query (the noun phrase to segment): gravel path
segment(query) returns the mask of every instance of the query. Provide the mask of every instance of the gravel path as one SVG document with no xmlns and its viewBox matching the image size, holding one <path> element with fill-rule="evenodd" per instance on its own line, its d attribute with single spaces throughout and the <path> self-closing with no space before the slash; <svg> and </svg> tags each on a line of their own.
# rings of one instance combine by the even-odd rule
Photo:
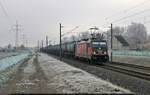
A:
<svg viewBox="0 0 150 95">
<path fill-rule="evenodd" d="M 28 61 L 23 63 L 18 67 L 18 71 L 12 75 L 12 78 L 0 88 L 0 93 L 4 94 L 15 93 L 23 93 L 27 94 L 31 93 L 33 94 L 40 93 L 38 94 L 53 93 L 132 93 L 128 90 L 124 89 L 120 87 L 105 81 L 101 79 L 82 70 L 76 68 L 58 60 L 48 56 L 42 56 L 44 55 L 40 56 L 35 56 L 31 59 Z"/>
<path fill-rule="evenodd" d="M 88 73 L 82 70 L 69 65 L 64 62 L 63 62 L 51 57 L 44 54 L 40 54 L 42 55 L 39 57 L 40 62 L 39 60 L 40 65 L 45 73 L 48 79 L 52 82 L 47 85 L 54 87 L 58 93 L 96 93 L 117 93 L 131 93 L 130 91 L 122 88 L 116 85 L 110 83 L 110 82 L 103 80 L 102 79 Z"/>
<path fill-rule="evenodd" d="M 86 71 L 92 74 L 96 75 L 96 76 L 108 81 L 112 82 L 112 83 L 128 89 L 134 92 L 138 95 L 149 95 L 150 93 L 150 81 L 147 81 L 143 80 L 133 77 L 126 75 L 116 72 L 108 70 L 98 67 L 94 65 L 90 65 L 86 62 L 80 61 L 70 58 L 71 59 L 64 58 L 63 61 L 70 65 L 71 65 Z M 56 58 L 58 58 L 57 56 L 51 55 L 52 56 Z"/>
<path fill-rule="evenodd" d="M 29 61 L 22 64 L 20 66 L 17 72 L 18 73 L 15 73 L 9 81 L 1 87 L 0 93 L 4 94 L 15 93 L 27 93 L 25 94 L 30 93 L 50 93 L 55 91 L 50 90 L 52 89 L 47 88 L 47 82 L 48 82 L 46 77 L 38 63 L 37 58 L 38 57 L 33 57 L 33 58 L 29 60 Z"/>
</svg>

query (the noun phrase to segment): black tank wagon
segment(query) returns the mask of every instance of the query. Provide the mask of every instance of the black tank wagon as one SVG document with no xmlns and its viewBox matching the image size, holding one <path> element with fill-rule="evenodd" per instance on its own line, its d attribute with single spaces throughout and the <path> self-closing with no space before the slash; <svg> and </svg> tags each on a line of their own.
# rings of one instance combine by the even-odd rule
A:
<svg viewBox="0 0 150 95">
<path fill-rule="evenodd" d="M 107 41 L 105 40 L 90 39 L 86 39 L 88 40 L 77 41 L 66 43 L 64 43 L 61 45 L 62 49 L 62 56 L 67 56 L 79 59 L 85 59 L 89 61 L 91 63 L 104 63 L 108 61 L 109 61 L 108 50 L 107 45 Z M 47 47 L 46 47 L 41 51 L 48 53 L 58 55 L 60 55 L 60 45 L 58 44 L 56 45 L 51 45 Z"/>
</svg>

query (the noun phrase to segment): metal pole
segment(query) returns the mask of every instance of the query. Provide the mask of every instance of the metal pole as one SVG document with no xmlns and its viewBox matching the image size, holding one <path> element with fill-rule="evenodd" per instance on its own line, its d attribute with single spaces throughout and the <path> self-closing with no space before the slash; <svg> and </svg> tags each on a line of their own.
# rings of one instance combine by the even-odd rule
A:
<svg viewBox="0 0 150 95">
<path fill-rule="evenodd" d="M 21 26 L 22 25 L 19 25 L 17 20 L 16 19 L 16 24 L 12 26 L 16 29 L 14 29 L 16 33 L 15 36 L 15 44 L 16 50 L 19 46 L 19 38 L 17 37 L 19 37 L 18 33 L 19 35 L 19 30 Z"/>
<path fill-rule="evenodd" d="M 46 36 L 46 42 L 45 51 L 43 51 L 47 53 L 48 43 L 48 36 Z"/>
<path fill-rule="evenodd" d="M 49 39 L 49 45 L 51 45 L 51 41 Z"/>
<path fill-rule="evenodd" d="M 48 45 L 48 36 L 46 36 L 46 48 Z"/>
<path fill-rule="evenodd" d="M 18 46 L 18 22 L 16 20 L 16 26 L 15 24 L 16 30 L 16 38 L 15 45 L 17 50 Z"/>
<path fill-rule="evenodd" d="M 38 39 L 38 53 L 40 48 L 40 43 Z"/>
<path fill-rule="evenodd" d="M 111 22 L 111 63 L 113 60 L 113 56 L 112 52 L 113 48 L 113 26 Z"/>
<path fill-rule="evenodd" d="M 42 52 L 43 50 L 43 39 L 42 41 Z"/>
<path fill-rule="evenodd" d="M 60 60 L 62 60 L 62 55 L 61 42 L 61 29 L 62 27 L 60 22 Z"/>
</svg>

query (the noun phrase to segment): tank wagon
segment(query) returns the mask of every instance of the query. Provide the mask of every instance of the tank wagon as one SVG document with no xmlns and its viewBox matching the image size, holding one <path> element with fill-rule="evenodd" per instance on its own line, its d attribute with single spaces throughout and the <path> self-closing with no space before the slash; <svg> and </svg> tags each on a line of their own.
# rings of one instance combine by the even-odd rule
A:
<svg viewBox="0 0 150 95">
<path fill-rule="evenodd" d="M 63 43 L 61 47 L 62 47 L 62 56 L 67 56 L 72 57 L 78 59 L 85 59 L 89 61 L 91 63 L 104 63 L 108 61 L 109 61 L 108 50 L 107 45 L 107 41 L 105 40 L 89 39 L 86 40 L 78 41 L 75 42 Z M 57 45 L 52 45 L 44 48 L 43 51 L 47 53 L 58 55 L 60 54 L 60 46 L 59 44 Z"/>
</svg>

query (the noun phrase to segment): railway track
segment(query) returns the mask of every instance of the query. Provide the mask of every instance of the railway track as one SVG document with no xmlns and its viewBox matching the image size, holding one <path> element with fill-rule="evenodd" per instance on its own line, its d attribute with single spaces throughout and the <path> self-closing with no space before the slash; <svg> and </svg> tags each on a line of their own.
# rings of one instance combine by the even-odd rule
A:
<svg viewBox="0 0 150 95">
<path fill-rule="evenodd" d="M 150 90 L 150 82 L 148 78 L 146 80 L 142 78 L 145 76 L 141 77 L 135 76 L 130 74 L 129 76 L 128 72 L 126 73 L 120 72 L 120 74 L 118 69 L 118 71 L 114 71 L 114 67 L 113 70 L 108 69 L 108 68 L 106 69 L 102 68 L 105 66 L 100 65 L 90 64 L 84 60 L 85 61 L 81 60 L 77 60 L 73 58 L 63 57 L 62 61 L 63 61 L 68 64 L 75 67 L 83 70 L 89 73 L 101 78 L 105 80 L 108 80 L 113 83 L 117 85 L 120 85 L 122 87 L 127 88 L 134 92 L 138 95 L 149 95 L 150 91 L 149 88 Z M 59 60 L 59 56 L 48 54 L 51 56 Z M 124 63 L 120 63 L 123 64 L 124 66 Z M 107 63 L 110 64 L 112 63 Z M 114 64 L 117 65 L 119 64 Z M 122 71 L 121 69 L 120 71 Z M 135 74 L 134 72 L 133 74 Z M 117 72 L 119 73 L 116 73 Z"/>
<path fill-rule="evenodd" d="M 136 68 L 144 70 L 149 70 L 150 72 L 150 67 L 148 67 L 137 65 L 125 63 L 115 62 L 111 62 L 111 64 L 119 65 L 124 66 Z"/>
<path fill-rule="evenodd" d="M 118 72 L 126 74 L 132 76 L 143 79 L 150 81 L 150 67 L 146 67 L 142 66 L 129 64 L 123 63 L 119 63 L 115 62 L 115 63 L 106 64 L 103 66 L 101 66 L 102 68 L 107 69 Z"/>
<path fill-rule="evenodd" d="M 138 78 L 143 79 L 149 81 L 150 81 L 150 67 L 147 67 L 136 65 L 124 63 L 114 62 L 106 64 L 99 66 L 101 65 L 95 65 L 87 63 L 89 62 L 84 62 L 82 61 L 82 64 L 85 64 L 93 66 L 97 68 L 102 68 L 110 70 L 121 73 L 132 76 Z M 75 60 L 73 59 L 68 59 L 71 60 Z M 81 61 L 77 60 L 80 62 L 81 64 Z M 54 56 L 57 58 L 59 57 Z"/>
</svg>

